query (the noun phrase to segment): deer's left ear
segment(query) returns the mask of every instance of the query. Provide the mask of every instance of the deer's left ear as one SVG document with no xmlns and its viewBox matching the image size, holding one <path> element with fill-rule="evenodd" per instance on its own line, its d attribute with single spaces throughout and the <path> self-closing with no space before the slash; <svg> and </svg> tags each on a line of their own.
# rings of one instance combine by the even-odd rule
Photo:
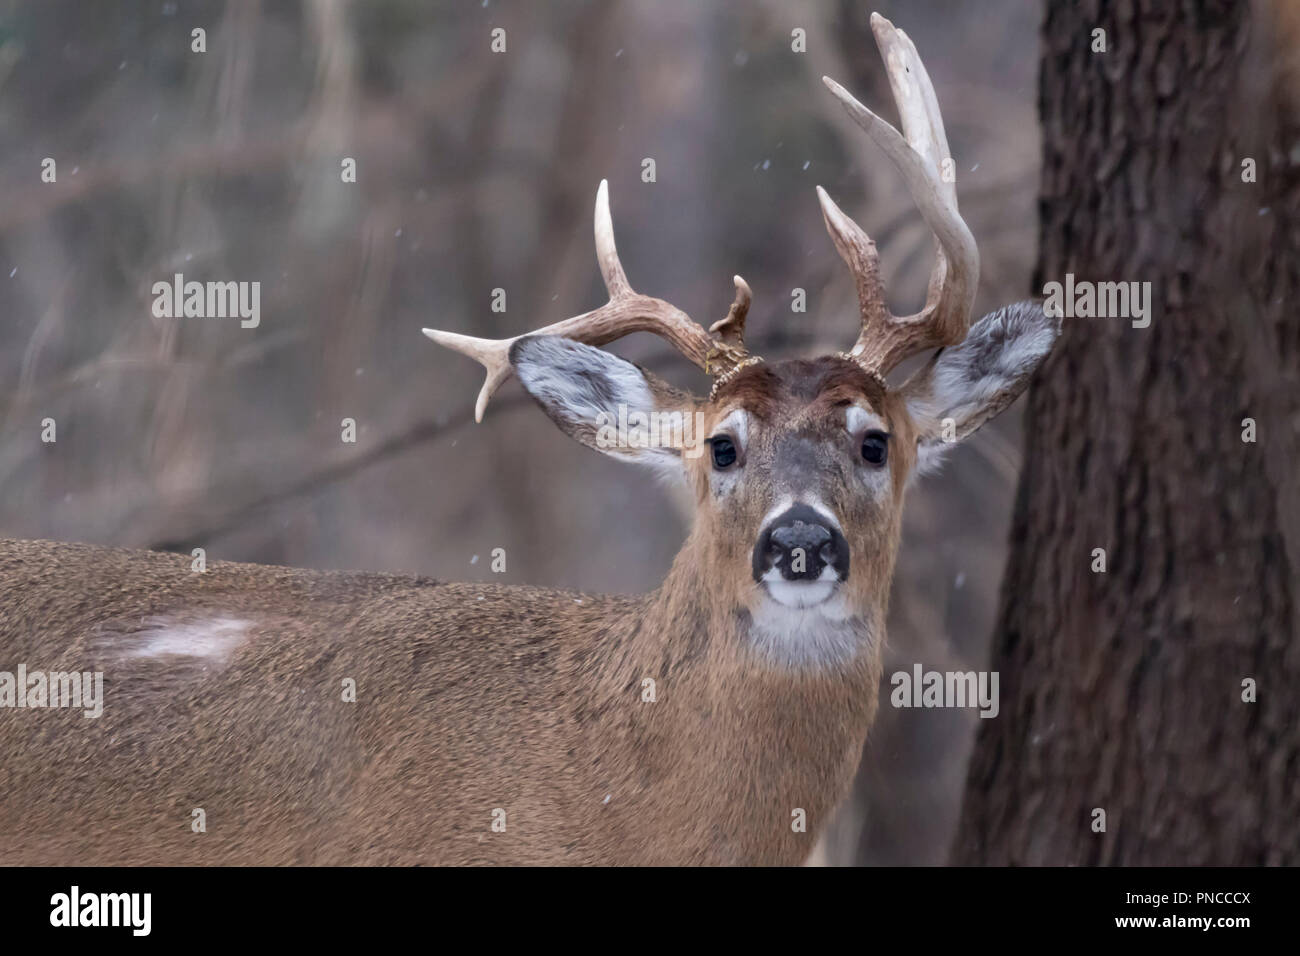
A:
<svg viewBox="0 0 1300 956">
<path fill-rule="evenodd" d="M 1022 302 L 994 311 L 973 325 L 966 339 L 959 345 L 942 349 L 904 384 L 900 390 L 919 435 L 917 471 L 922 472 L 937 465 L 947 449 L 970 434 L 1010 405 L 1026 387 L 1032 374 L 1052 348 L 1060 329 L 1060 320 L 1046 315 L 1040 303 Z"/>
<path fill-rule="evenodd" d="M 510 349 L 510 362 L 522 386 L 566 434 L 587 446 L 619 459 L 647 465 L 681 476 L 681 455 L 701 440 L 694 428 L 695 399 L 629 362 L 603 350 L 561 337 L 542 335 L 519 338 Z"/>
</svg>

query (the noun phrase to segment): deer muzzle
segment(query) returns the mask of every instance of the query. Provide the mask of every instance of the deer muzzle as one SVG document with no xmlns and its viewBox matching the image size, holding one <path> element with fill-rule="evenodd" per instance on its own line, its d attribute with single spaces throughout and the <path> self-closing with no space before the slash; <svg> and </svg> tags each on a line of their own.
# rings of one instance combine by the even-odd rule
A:
<svg viewBox="0 0 1300 956">
<path fill-rule="evenodd" d="M 808 504 L 796 503 L 767 522 L 756 540 L 752 558 L 753 579 L 759 583 L 788 582 L 835 584 L 847 579 L 850 562 L 849 548 L 835 521 Z"/>
</svg>

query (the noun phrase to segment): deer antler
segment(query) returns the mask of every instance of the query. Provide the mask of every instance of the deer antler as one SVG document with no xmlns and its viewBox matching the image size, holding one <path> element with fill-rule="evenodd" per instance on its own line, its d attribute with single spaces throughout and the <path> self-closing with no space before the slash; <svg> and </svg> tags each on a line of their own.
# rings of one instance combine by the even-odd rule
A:
<svg viewBox="0 0 1300 956">
<path fill-rule="evenodd" d="M 958 344 L 966 338 L 978 280 L 979 259 L 975 241 L 959 214 L 954 181 L 944 179 L 940 165 L 950 158 L 940 111 L 931 81 L 910 38 L 878 14 L 872 14 L 871 25 L 887 71 L 906 137 L 864 106 L 836 82 L 823 76 L 823 81 L 850 115 L 898 167 L 921 213 L 936 238 L 936 259 L 931 275 L 926 302 L 921 311 L 907 317 L 892 316 L 886 305 L 875 244 L 852 219 L 845 215 L 820 186 L 817 190 L 826 226 L 839 253 L 855 276 L 863 329 L 849 356 L 879 378 L 908 356 L 930 348 Z"/>
<path fill-rule="evenodd" d="M 601 346 L 633 332 L 648 331 L 663 337 L 696 365 L 712 375 L 725 375 L 749 360 L 743 345 L 743 325 L 751 299 L 750 287 L 738 276 L 734 277 L 736 296 L 727 317 L 715 324 L 710 331 L 719 333 L 716 339 L 682 311 L 660 299 L 636 293 L 629 284 L 616 249 L 609 206 L 607 181 L 602 180 L 597 192 L 594 221 L 597 260 L 610 301 L 598 309 L 557 322 L 527 334 L 563 336 L 593 346 Z M 511 345 L 523 336 L 493 340 L 426 328 L 421 331 L 438 344 L 478 360 L 486 368 L 486 378 L 476 401 L 475 420 L 481 422 L 488 400 L 511 373 L 509 357 Z"/>
</svg>

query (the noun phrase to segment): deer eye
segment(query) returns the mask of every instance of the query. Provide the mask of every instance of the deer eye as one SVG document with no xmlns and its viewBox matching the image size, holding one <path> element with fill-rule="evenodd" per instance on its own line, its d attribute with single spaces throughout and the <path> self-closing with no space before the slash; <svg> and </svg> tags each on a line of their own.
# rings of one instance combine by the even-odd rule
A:
<svg viewBox="0 0 1300 956">
<path fill-rule="evenodd" d="M 720 470 L 728 467 L 735 463 L 737 456 L 736 448 L 732 440 L 725 436 L 718 436 L 709 440 L 711 447 L 713 466 Z"/>
<path fill-rule="evenodd" d="M 867 463 L 877 467 L 882 466 L 886 463 L 888 455 L 888 435 L 878 430 L 871 430 L 864 435 L 862 446 L 862 457 Z"/>
</svg>

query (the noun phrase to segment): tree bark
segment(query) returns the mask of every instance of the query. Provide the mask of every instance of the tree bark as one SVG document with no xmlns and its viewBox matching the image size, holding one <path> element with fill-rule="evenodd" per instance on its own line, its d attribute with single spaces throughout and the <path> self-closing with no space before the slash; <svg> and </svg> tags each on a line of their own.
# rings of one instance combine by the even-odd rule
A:
<svg viewBox="0 0 1300 956">
<path fill-rule="evenodd" d="M 1150 281 L 1154 300 L 1149 328 L 1121 318 L 1065 318 L 1061 342 L 1040 373 L 1027 403 L 1026 450 L 991 668 L 1000 673 L 1001 713 L 980 724 L 952 861 L 964 864 L 1295 864 L 1300 862 L 1300 414 L 1300 218 L 1300 127 L 1295 78 L 1296 18 L 1287 1 L 1251 3 L 1231 0 L 1048 0 L 1039 87 L 1044 141 L 1038 293 L 1052 280 Z M 1095 28 L 1106 30 L 1107 53 L 1091 51 Z M 1107 572 L 1093 572 L 1095 548 L 1105 548 Z M 1243 680 L 1257 683 L 1257 702 L 1243 701 Z M 1246 418 L 1255 420 L 1256 442 L 1242 440 Z M 1246 159 L 1255 161 L 1255 182 L 1243 181 Z M 1093 829 L 1097 808 L 1105 811 L 1105 832 Z"/>
</svg>

